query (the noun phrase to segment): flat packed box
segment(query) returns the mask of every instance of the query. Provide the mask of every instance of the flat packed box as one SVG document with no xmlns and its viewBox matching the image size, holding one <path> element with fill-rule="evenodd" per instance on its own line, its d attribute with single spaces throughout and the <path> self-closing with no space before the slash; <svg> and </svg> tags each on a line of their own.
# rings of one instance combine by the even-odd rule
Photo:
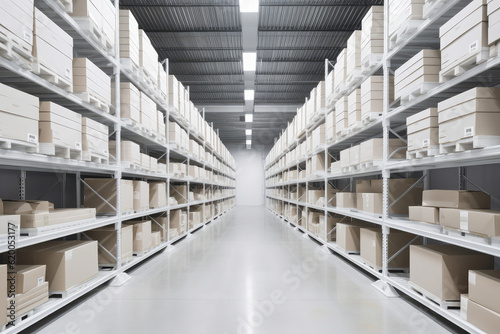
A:
<svg viewBox="0 0 500 334">
<path fill-rule="evenodd" d="M 416 206 L 410 206 L 409 209 L 409 219 L 413 221 L 430 223 L 431 224 L 439 224 L 439 208 L 434 207 Z"/>
<path fill-rule="evenodd" d="M 467 309 L 467 321 L 474 325 L 486 333 L 498 333 L 498 329 L 500 328 L 500 313 L 491 310 L 469 299 Z"/>
<path fill-rule="evenodd" d="M 408 148 L 409 153 L 410 152 L 439 145 L 438 115 L 437 108 L 430 108 L 407 118 Z"/>
<path fill-rule="evenodd" d="M 170 228 L 174 228 L 178 230 L 179 234 L 180 235 L 184 234 L 187 230 L 187 214 L 185 211 L 181 210 L 171 210 L 170 213 Z"/>
<path fill-rule="evenodd" d="M 86 58 L 73 58 L 73 92 L 78 93 L 87 93 L 101 102 L 107 105 L 111 105 L 111 78 L 103 71 L 88 59 Z"/>
<path fill-rule="evenodd" d="M 336 64 L 334 68 L 334 74 L 335 78 L 334 79 L 335 86 L 334 90 L 336 94 L 337 93 L 341 91 L 344 87 L 347 74 L 346 72 L 347 62 L 347 49 L 343 49 L 339 54 L 337 58 Z"/>
<path fill-rule="evenodd" d="M 358 145 L 354 146 L 352 146 L 349 150 L 349 165 L 352 166 L 356 166 L 360 164 L 360 146 Z"/>
<path fill-rule="evenodd" d="M 369 59 L 372 54 L 383 54 L 384 50 L 383 46 L 384 36 L 384 6 L 372 6 L 364 17 L 361 24 L 362 29 L 361 44 L 361 60 L 364 64 L 365 59 Z"/>
<path fill-rule="evenodd" d="M 49 143 L 77 150 L 82 150 L 82 116 L 68 109 L 51 102 L 40 102 L 40 106 L 39 139 L 40 143 Z"/>
<path fill-rule="evenodd" d="M 86 185 L 84 188 L 84 207 L 96 208 L 97 213 L 102 214 L 116 214 L 115 209 L 117 205 L 117 182 L 120 182 L 120 193 L 122 213 L 130 212 L 134 210 L 133 202 L 133 181 L 129 180 L 121 180 L 102 178 L 104 179 L 90 179 L 86 178 L 84 181 L 95 191 L 90 190 Z M 100 197 L 102 197 L 109 203 L 104 202 Z M 94 191 L 98 193 L 101 196 L 97 196 Z"/>
<path fill-rule="evenodd" d="M 369 76 L 361 85 L 360 91 L 361 101 L 361 114 L 363 120 L 368 117 L 370 113 L 383 113 L 384 110 L 383 99 L 384 76 Z M 392 103 L 394 99 L 394 77 L 389 75 L 389 103 Z"/>
<path fill-rule="evenodd" d="M 68 208 L 64 209 L 57 209 L 51 210 L 48 214 L 48 225 L 54 225 L 66 223 L 71 222 L 75 222 L 84 220 L 95 219 L 96 215 L 96 209 L 92 208 Z M 35 217 L 39 214 L 35 214 L 33 216 Z"/>
<path fill-rule="evenodd" d="M 361 110 L 361 89 L 358 88 L 353 91 L 348 97 L 348 127 L 355 127 L 358 123 L 362 121 Z"/>
<path fill-rule="evenodd" d="M 156 133 L 157 129 L 157 112 L 156 103 L 144 93 L 141 90 L 140 94 L 140 119 L 141 123 L 146 129 Z"/>
<path fill-rule="evenodd" d="M 140 112 L 140 106 L 141 108 L 140 100 L 140 96 L 138 88 L 130 82 L 120 82 L 120 117 L 123 119 L 129 119 L 139 124 L 141 119 Z M 114 86 L 115 84 L 113 81 L 112 88 L 112 100 L 115 101 L 115 90 Z"/>
<path fill-rule="evenodd" d="M 151 169 L 150 160 L 150 156 L 146 154 L 141 153 L 141 167 L 144 169 L 149 170 Z"/>
<path fill-rule="evenodd" d="M 129 225 L 133 225 L 133 252 L 138 253 L 147 251 L 151 248 L 152 236 L 151 225 L 151 221 L 126 221 L 122 223 L 126 226 Z"/>
<path fill-rule="evenodd" d="M 364 163 L 382 160 L 383 158 L 383 138 L 375 138 L 364 142 L 359 145 L 360 149 L 360 163 Z M 389 139 L 389 153 L 390 159 L 406 159 L 406 151 L 404 148 L 406 147 L 406 143 L 399 139 Z"/>
<path fill-rule="evenodd" d="M 98 253 L 98 261 L 99 265 L 111 265 L 116 264 L 116 259 L 109 254 L 110 253 L 116 256 L 117 252 L 117 231 L 111 227 L 104 227 L 97 229 L 84 232 L 90 239 L 98 241 L 99 245 L 105 248 L 108 252 L 104 251 L 99 246 Z M 133 256 L 133 226 L 124 224 L 121 229 L 121 262 L 124 263 L 128 262 Z"/>
<path fill-rule="evenodd" d="M 103 35 L 108 46 L 114 47 L 115 43 L 115 31 L 116 11 L 114 6 L 110 1 L 102 0 L 73 0 L 73 9 L 70 15 L 74 17 L 84 17 L 89 19 L 92 23 L 91 28 Z"/>
<path fill-rule="evenodd" d="M 158 71 L 158 55 L 149 38 L 144 30 L 139 29 L 139 64 L 143 70 L 152 81 L 153 85 L 155 86 L 157 85 Z"/>
<path fill-rule="evenodd" d="M 18 249 L 18 264 L 35 264 L 46 265 L 46 278 L 49 283 L 49 290 L 52 292 L 59 292 L 64 291 L 82 284 L 96 277 L 98 273 L 98 245 L 96 241 L 52 241 L 25 248 Z"/>
<path fill-rule="evenodd" d="M 15 304 L 15 313 L 11 314 L 10 310 L 7 309 L 7 317 L 12 321 L 14 317 L 17 319 L 21 318 L 32 310 L 48 301 L 49 291 L 49 286 L 48 282 L 43 282 L 41 285 L 36 287 L 25 293 L 21 294 L 11 295 L 7 300 L 8 304 Z"/>
<path fill-rule="evenodd" d="M 0 83 L 0 137 L 5 139 L 16 140 L 34 144 L 38 144 L 39 101 L 38 97 L 30 95 Z"/>
<path fill-rule="evenodd" d="M 422 50 L 396 70 L 394 78 L 395 88 L 394 95 L 396 99 L 407 96 L 414 91 L 420 89 L 423 84 L 428 83 L 439 83 L 439 72 L 441 68 L 441 58 L 439 50 Z"/>
<path fill-rule="evenodd" d="M 500 38 L 500 0 L 488 0 L 487 6 L 488 24 L 488 45 L 492 45 L 497 42 Z"/>
<path fill-rule="evenodd" d="M 361 67 L 361 42 L 362 34 L 361 30 L 355 30 L 349 38 L 347 42 L 347 49 L 346 76 L 348 81 L 352 80 L 354 75 L 356 75 L 356 71 L 359 71 Z"/>
<path fill-rule="evenodd" d="M 73 58 L 73 38 L 38 9 L 35 8 L 33 55 L 36 60 L 36 64 L 45 69 L 50 73 L 53 73 L 62 80 L 72 86 L 73 78 L 72 62 Z"/>
<path fill-rule="evenodd" d="M 458 229 L 467 232 L 487 237 L 494 237 L 500 235 L 500 211 L 484 210 L 465 210 L 449 208 L 440 208 L 440 223 L 444 226 L 454 229 Z"/>
<path fill-rule="evenodd" d="M 150 208 L 158 208 L 167 206 L 167 188 L 166 190 L 167 185 L 166 182 L 149 182 L 149 199 L 150 203 L 149 204 Z"/>
<path fill-rule="evenodd" d="M 407 23 L 410 21 L 415 21 L 422 20 L 423 16 L 423 6 L 425 2 L 424 0 L 390 0 L 389 7 L 389 36 L 392 36 L 405 27 L 405 23 Z"/>
<path fill-rule="evenodd" d="M 16 265 L 14 270 L 9 270 L 9 276 L 14 277 L 13 281 L 15 282 L 15 290 L 16 294 L 23 294 L 45 283 L 46 265 Z"/>
<path fill-rule="evenodd" d="M 168 82 L 169 92 L 169 107 L 176 109 L 178 113 L 179 111 L 179 83 L 175 76 L 171 75 L 168 76 L 169 84 Z"/>
<path fill-rule="evenodd" d="M 82 117 L 82 149 L 85 151 L 89 151 L 95 154 L 98 154 L 108 158 L 109 154 L 109 130 L 107 126 L 86 117 Z"/>
<path fill-rule="evenodd" d="M 134 210 L 136 211 L 140 211 L 149 209 L 150 205 L 149 196 L 149 185 L 147 182 L 141 181 L 133 181 L 134 191 Z"/>
<path fill-rule="evenodd" d="M 441 63 L 442 71 L 447 71 L 480 54 L 488 45 L 487 0 L 473 0 L 469 5 L 464 8 L 453 17 L 440 27 L 439 33 L 441 49 Z"/>
<path fill-rule="evenodd" d="M 470 209 L 490 209 L 491 197 L 485 193 L 477 191 L 453 190 L 427 190 L 423 192 L 422 203 L 423 206 L 427 206 L 445 208 Z"/>
<path fill-rule="evenodd" d="M 336 102 L 335 107 L 335 127 L 336 135 L 340 133 L 344 130 L 348 128 L 348 97 L 342 97 Z"/>
<path fill-rule="evenodd" d="M 125 58 L 131 63 L 130 66 L 135 67 L 137 70 L 140 64 L 139 59 L 139 27 L 137 22 L 135 18 L 130 10 L 120 10 L 119 15 L 120 39 L 120 58 Z"/>
<path fill-rule="evenodd" d="M 460 294 L 467 293 L 468 287 L 468 274 L 469 270 L 486 270 L 493 269 L 494 262 L 493 257 L 453 245 L 446 244 L 444 245 L 410 245 L 410 282 L 427 293 L 436 298 L 443 301 L 456 301 L 460 300 Z"/>
<path fill-rule="evenodd" d="M 340 192 L 336 194 L 336 203 L 338 208 L 356 208 L 356 193 L 342 192 Z"/>
<path fill-rule="evenodd" d="M 470 301 L 472 301 L 483 306 L 496 313 L 500 313 L 500 305 L 498 302 L 500 299 L 500 270 L 470 270 L 468 276 L 469 289 L 468 292 Z"/>
<path fill-rule="evenodd" d="M 377 269 L 382 267 L 382 230 L 379 228 L 360 228 L 360 256 Z M 415 238 L 415 235 L 395 230 L 392 229 L 388 237 L 388 256 L 389 258 L 398 252 L 411 241 Z M 408 268 L 410 264 L 410 255 L 409 250 L 407 247 L 393 259 L 388 265 L 389 268 Z"/>
<path fill-rule="evenodd" d="M 495 125 L 500 119 L 500 114 L 499 110 L 500 104 L 500 88 L 492 87 L 477 87 L 457 95 L 438 104 L 439 142 L 441 144 L 452 142 L 480 135 L 489 136 L 500 136 L 500 131 Z"/>
<path fill-rule="evenodd" d="M 14 0 L 4 0 L 0 9 L 1 28 L 7 30 L 1 34 L 6 35 L 19 44 L 25 53 L 31 55 L 33 46 L 33 38 L 34 2 L 33 0 L 29 0 L 21 2 Z"/>
<path fill-rule="evenodd" d="M 141 162 L 141 158 L 140 147 L 139 145 L 133 142 L 129 141 L 120 141 L 121 151 L 121 161 L 129 162 L 134 164 L 140 166 Z M 109 151 L 112 156 L 116 159 L 116 141 L 109 141 Z"/>
</svg>

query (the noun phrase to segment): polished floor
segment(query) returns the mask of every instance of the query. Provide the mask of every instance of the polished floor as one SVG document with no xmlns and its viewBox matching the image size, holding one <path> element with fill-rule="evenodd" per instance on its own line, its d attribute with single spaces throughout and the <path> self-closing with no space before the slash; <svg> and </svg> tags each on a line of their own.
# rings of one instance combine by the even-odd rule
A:
<svg viewBox="0 0 500 334">
<path fill-rule="evenodd" d="M 300 234 L 279 220 L 263 207 L 238 207 L 224 217 L 196 232 L 192 237 L 177 244 L 173 251 L 162 253 L 130 272 L 131 280 L 121 287 L 104 287 L 25 332 L 49 334 L 104 333 L 141 334 L 158 333 L 187 334 L 336 333 L 401 333 L 451 333 L 451 329 L 404 300 L 387 298 L 370 286 L 373 280 L 336 256 L 323 254 L 313 241 L 302 238 Z"/>
</svg>

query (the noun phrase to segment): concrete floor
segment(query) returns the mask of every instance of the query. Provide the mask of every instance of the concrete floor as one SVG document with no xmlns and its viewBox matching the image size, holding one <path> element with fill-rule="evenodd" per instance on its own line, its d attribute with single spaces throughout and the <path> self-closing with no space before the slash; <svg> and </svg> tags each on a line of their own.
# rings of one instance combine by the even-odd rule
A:
<svg viewBox="0 0 500 334">
<path fill-rule="evenodd" d="M 237 207 L 234 211 L 196 233 L 189 239 L 181 241 L 172 252 L 164 252 L 130 272 L 132 279 L 120 288 L 104 287 L 25 332 L 46 334 L 101 333 L 143 334 L 156 333 L 222 334 L 301 333 L 399 333 L 449 333 L 454 331 L 402 299 L 388 299 L 370 285 L 373 280 L 334 255 L 325 255 L 313 241 L 301 238 L 300 234 L 281 222 L 264 207 Z"/>
</svg>

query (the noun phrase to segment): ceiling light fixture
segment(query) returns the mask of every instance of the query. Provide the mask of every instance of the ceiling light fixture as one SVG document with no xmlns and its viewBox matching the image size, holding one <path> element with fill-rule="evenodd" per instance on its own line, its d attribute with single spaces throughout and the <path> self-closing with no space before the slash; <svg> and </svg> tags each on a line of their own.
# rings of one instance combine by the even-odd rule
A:
<svg viewBox="0 0 500 334">
<path fill-rule="evenodd" d="M 245 101 L 253 101 L 255 97 L 255 90 L 244 90 L 244 97 Z"/>
<path fill-rule="evenodd" d="M 244 71 L 251 71 L 255 72 L 257 64 L 256 65 L 257 59 L 257 53 L 255 52 L 243 52 L 243 65 Z"/>
<path fill-rule="evenodd" d="M 254 122 L 253 121 L 253 114 L 245 114 L 245 122 L 250 123 Z"/>
<path fill-rule="evenodd" d="M 259 0 L 239 0 L 240 12 L 243 13 L 255 13 L 259 12 Z"/>
</svg>

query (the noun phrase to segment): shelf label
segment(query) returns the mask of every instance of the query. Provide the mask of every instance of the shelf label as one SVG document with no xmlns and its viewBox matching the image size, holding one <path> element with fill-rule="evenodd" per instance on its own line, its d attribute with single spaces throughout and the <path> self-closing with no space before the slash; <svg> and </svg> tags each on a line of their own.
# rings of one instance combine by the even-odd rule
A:
<svg viewBox="0 0 500 334">
<path fill-rule="evenodd" d="M 430 145 L 430 139 L 424 139 L 422 143 L 422 146 L 425 147 L 429 147 Z"/>
<path fill-rule="evenodd" d="M 104 149 L 103 152 L 103 154 L 107 154 L 105 155 L 109 154 L 107 149 Z"/>
<path fill-rule="evenodd" d="M 71 77 L 71 69 L 67 68 L 65 70 L 65 75 L 69 80 Z"/>
<path fill-rule="evenodd" d="M 33 38 L 32 35 L 29 31 L 25 31 L 24 34 L 24 38 L 26 42 L 31 43 L 33 42 Z"/>
<path fill-rule="evenodd" d="M 75 142 L 75 148 L 80 149 L 81 149 L 81 145 L 82 147 L 81 142 Z"/>
<path fill-rule="evenodd" d="M 73 255 L 72 252 L 73 252 L 72 250 L 68 250 L 66 253 L 65 261 L 69 261 L 72 260 Z"/>
<path fill-rule="evenodd" d="M 472 43 L 469 46 L 469 53 L 472 53 L 477 51 L 478 49 L 478 41 L 476 41 Z"/>
<path fill-rule="evenodd" d="M 468 127 L 464 129 L 464 137 L 469 137 L 474 136 L 474 132 L 473 127 Z"/>
<path fill-rule="evenodd" d="M 469 271 L 469 282 L 470 284 L 475 286 L 476 284 L 476 273 L 475 273 L 471 271 Z"/>
<path fill-rule="evenodd" d="M 467 211 L 462 210 L 461 212 L 460 210 L 460 229 L 466 231 L 468 231 L 468 224 L 469 212 Z"/>
<path fill-rule="evenodd" d="M 38 285 L 36 286 L 41 286 L 44 282 L 44 281 L 43 277 L 39 277 L 37 281 L 37 283 Z"/>
<path fill-rule="evenodd" d="M 27 142 L 33 143 L 37 143 L 37 135 L 29 133 L 27 135 Z"/>
</svg>

